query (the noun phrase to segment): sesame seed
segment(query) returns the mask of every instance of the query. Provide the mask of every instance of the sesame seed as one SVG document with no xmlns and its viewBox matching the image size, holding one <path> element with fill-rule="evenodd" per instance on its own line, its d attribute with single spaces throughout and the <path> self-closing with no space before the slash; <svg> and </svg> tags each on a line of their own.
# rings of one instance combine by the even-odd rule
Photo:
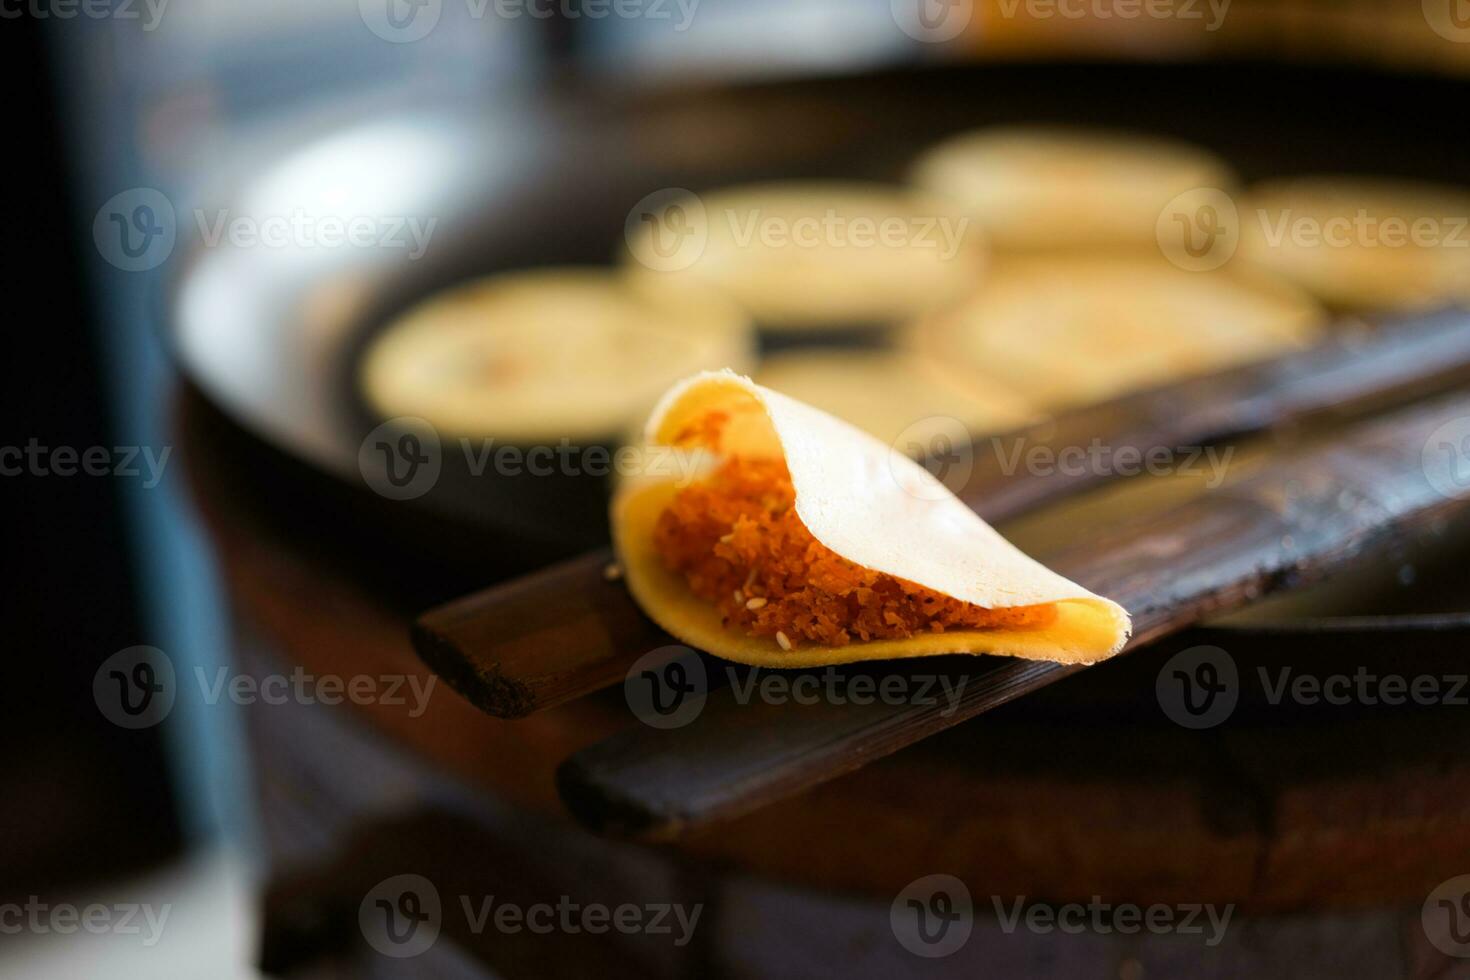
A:
<svg viewBox="0 0 1470 980">
<path fill-rule="evenodd" d="M 722 543 L 728 544 L 733 541 L 733 532 L 724 535 L 718 540 Z"/>
<path fill-rule="evenodd" d="M 784 650 L 789 652 L 792 648 L 792 643 L 783 631 L 778 631 L 776 634 L 776 639 L 779 646 Z"/>
<path fill-rule="evenodd" d="M 757 610 L 765 606 L 768 600 L 763 597 L 754 597 L 746 601 L 745 606 L 746 610 Z"/>
<path fill-rule="evenodd" d="M 610 582 L 621 580 L 623 573 L 622 569 L 619 564 L 614 562 L 605 566 L 603 570 L 603 576 L 605 580 Z"/>
<path fill-rule="evenodd" d="M 733 592 L 733 597 L 736 604 L 743 604 L 745 601 L 743 590 L 737 589 Z"/>
</svg>

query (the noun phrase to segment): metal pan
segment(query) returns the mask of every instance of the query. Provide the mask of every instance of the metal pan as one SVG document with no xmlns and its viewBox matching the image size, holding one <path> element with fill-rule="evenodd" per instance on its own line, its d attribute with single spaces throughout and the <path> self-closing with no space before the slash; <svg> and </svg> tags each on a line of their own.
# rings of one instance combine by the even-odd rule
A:
<svg viewBox="0 0 1470 980">
<path fill-rule="evenodd" d="M 239 215 L 364 215 L 435 223 L 425 252 L 414 258 L 407 247 L 278 248 L 187 242 L 170 293 L 173 338 L 183 370 L 212 403 L 264 443 L 331 480 L 363 491 L 375 420 L 356 397 L 356 361 L 373 333 L 409 304 L 441 288 L 495 270 L 545 264 L 609 262 L 620 246 L 627 212 L 644 195 L 665 187 L 705 188 L 780 175 L 897 179 L 909 158 L 929 142 L 967 126 L 1027 120 L 1118 126 L 1179 136 L 1216 149 L 1247 177 L 1322 170 L 1351 170 L 1452 179 L 1470 141 L 1462 127 L 1449 126 L 1446 106 L 1463 105 L 1468 86 L 1453 80 L 1250 64 L 1193 65 L 1019 65 L 939 68 L 712 89 L 567 92 L 506 110 L 480 104 L 284 127 L 198 203 Z M 602 479 L 473 478 L 462 450 L 440 445 L 441 472 L 428 489 L 371 515 L 375 527 L 426 525 L 419 548 L 469 561 L 494 550 L 521 568 L 575 552 L 606 539 Z M 1323 109 L 1351 105 L 1351 117 Z"/>
</svg>

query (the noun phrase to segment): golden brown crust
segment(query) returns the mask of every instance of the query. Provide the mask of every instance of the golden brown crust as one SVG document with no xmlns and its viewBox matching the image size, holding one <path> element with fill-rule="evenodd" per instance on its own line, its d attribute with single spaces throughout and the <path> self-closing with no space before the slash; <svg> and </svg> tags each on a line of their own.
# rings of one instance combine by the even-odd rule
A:
<svg viewBox="0 0 1470 980">
<path fill-rule="evenodd" d="M 900 639 L 927 632 L 941 633 L 948 629 L 1022 629 L 1046 626 L 1056 618 L 1054 605 L 986 609 L 848 561 L 815 540 L 794 509 L 795 493 L 785 464 L 778 460 L 745 460 L 735 456 L 705 480 L 679 492 L 659 517 L 653 541 L 666 567 L 683 575 L 694 594 L 718 607 L 727 626 L 751 635 L 773 637 L 783 649 L 809 643 L 841 647 L 855 640 Z"/>
</svg>

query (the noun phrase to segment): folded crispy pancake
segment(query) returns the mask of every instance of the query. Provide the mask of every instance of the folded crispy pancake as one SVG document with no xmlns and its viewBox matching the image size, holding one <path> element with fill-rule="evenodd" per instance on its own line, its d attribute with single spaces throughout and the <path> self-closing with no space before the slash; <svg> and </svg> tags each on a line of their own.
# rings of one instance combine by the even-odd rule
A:
<svg viewBox="0 0 1470 980">
<path fill-rule="evenodd" d="M 655 410 L 646 431 L 647 441 L 702 457 L 704 465 L 693 481 L 656 475 L 625 482 L 612 503 L 614 540 L 631 593 L 650 617 L 685 643 L 730 660 L 761 666 L 800 667 L 950 653 L 989 653 L 1073 663 L 1090 663 L 1119 652 L 1130 633 L 1129 617 L 1121 607 L 1050 571 L 1012 546 L 914 461 L 836 418 L 728 372 L 700 374 L 673 387 Z"/>
</svg>

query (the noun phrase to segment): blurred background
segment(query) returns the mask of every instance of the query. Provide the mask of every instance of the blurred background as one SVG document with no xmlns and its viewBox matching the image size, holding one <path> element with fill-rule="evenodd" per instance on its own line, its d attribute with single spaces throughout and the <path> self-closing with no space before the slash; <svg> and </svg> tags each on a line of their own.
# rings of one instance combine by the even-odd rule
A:
<svg viewBox="0 0 1470 980">
<path fill-rule="evenodd" d="M 620 446 L 667 383 L 695 370 L 730 365 L 845 416 L 895 445 L 932 448 L 937 417 L 974 435 L 1152 384 L 1307 347 L 1329 335 L 1468 298 L 1470 8 L 1461 0 L 1128 3 L 1123 0 L 628 0 L 400 0 L 33 2 L 3 6 L 10 174 L 1 263 L 13 307 L 5 373 L 5 615 L 19 672 L 0 694 L 0 737 L 8 748 L 0 792 L 0 905 L 114 909 L 126 904 L 167 917 L 157 930 L 61 928 L 48 911 L 0 941 L 1 977 L 339 975 L 576 976 L 606 955 L 593 945 L 481 957 L 443 943 L 415 966 L 358 959 L 311 885 L 417 834 L 454 841 L 506 875 L 504 889 L 586 875 L 618 894 L 696 887 L 711 866 L 658 863 L 561 826 L 550 768 L 613 717 L 611 700 L 510 732 L 443 687 L 414 713 L 427 674 L 406 644 L 409 619 L 423 608 L 604 542 L 607 474 L 484 480 L 458 441 Z M 720 929 L 674 959 L 645 953 L 656 975 L 805 975 L 842 962 L 875 975 L 909 975 L 928 963 L 885 948 L 887 899 L 868 910 L 851 885 L 768 885 L 755 865 L 725 854 L 714 866 L 737 876 Z M 1402 975 L 1401 935 L 1361 917 L 1419 885 L 1350 886 L 1343 920 L 1327 885 L 1287 901 L 1297 946 L 1354 931 L 1336 976 Z M 745 219 L 796 223 L 829 215 L 899 224 L 908 238 L 862 255 L 827 238 L 808 251 L 736 241 Z M 1461 612 L 1458 599 L 1414 593 L 1408 567 L 1455 561 L 1442 552 L 1382 567 L 1322 612 Z M 1358 236 L 1340 247 L 1269 234 L 1281 214 L 1324 223 L 1361 214 L 1429 224 L 1434 240 L 1386 252 Z M 1176 954 L 1148 973 L 1137 953 L 1098 947 L 1077 955 L 1098 976 L 1230 975 L 1239 958 L 1197 972 Z M 393 453 L 408 417 L 427 421 L 436 441 L 431 487 L 397 481 Z M 376 680 L 371 697 L 329 706 L 288 683 L 300 674 Z M 1067 975 L 1035 950 L 1007 960 L 1014 976 Z M 956 231 L 941 265 L 915 243 Z M 677 252 L 696 219 L 700 254 Z M 840 954 L 803 941 L 824 931 Z"/>
</svg>

